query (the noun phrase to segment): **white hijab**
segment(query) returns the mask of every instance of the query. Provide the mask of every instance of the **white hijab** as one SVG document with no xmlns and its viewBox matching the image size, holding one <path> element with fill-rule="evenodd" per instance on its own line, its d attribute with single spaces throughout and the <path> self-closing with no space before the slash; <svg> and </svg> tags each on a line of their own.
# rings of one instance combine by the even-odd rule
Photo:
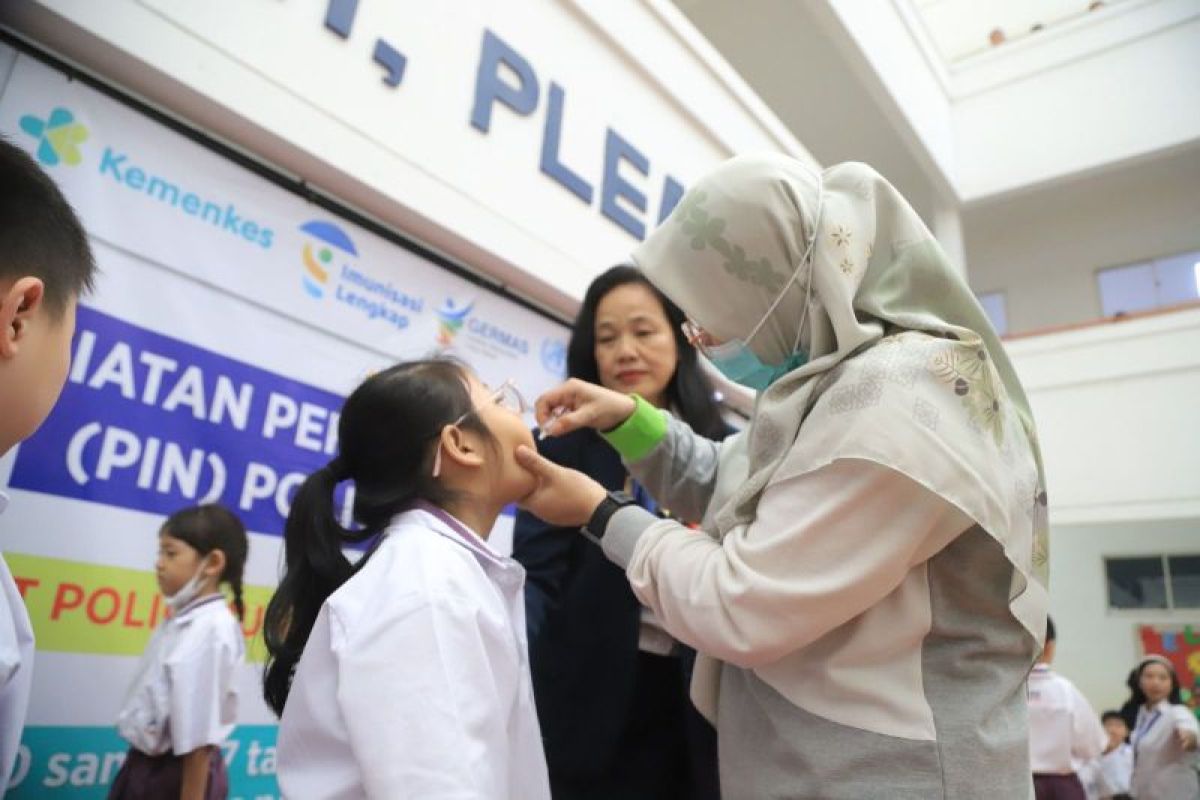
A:
<svg viewBox="0 0 1200 800">
<path fill-rule="evenodd" d="M 1047 515 L 1041 459 L 1028 401 L 1003 347 L 970 289 L 908 203 L 885 179 L 865 164 L 845 163 L 818 172 L 793 158 L 773 154 L 736 157 L 694 184 L 671 215 L 633 254 L 650 281 L 717 339 L 746 338 L 764 316 L 768 317 L 748 345 L 764 363 L 783 364 L 798 340 L 811 360 L 780 378 L 758 397 L 749 429 L 721 465 L 747 471 L 737 490 L 705 516 L 719 537 L 754 519 L 759 498 L 769 481 L 814 471 L 840 458 L 868 459 L 903 473 L 960 508 L 999 543 L 1014 569 L 1009 595 L 1011 612 L 1037 643 L 1044 637 L 1047 559 Z"/>
</svg>

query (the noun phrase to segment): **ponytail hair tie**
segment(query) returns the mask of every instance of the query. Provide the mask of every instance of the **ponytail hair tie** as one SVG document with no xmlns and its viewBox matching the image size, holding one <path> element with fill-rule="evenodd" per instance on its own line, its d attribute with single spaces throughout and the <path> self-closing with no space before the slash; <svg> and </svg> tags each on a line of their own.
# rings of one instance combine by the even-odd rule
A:
<svg viewBox="0 0 1200 800">
<path fill-rule="evenodd" d="M 343 460 L 338 456 L 329 461 L 325 468 L 337 482 L 342 482 L 350 477 L 349 472 Z"/>
</svg>

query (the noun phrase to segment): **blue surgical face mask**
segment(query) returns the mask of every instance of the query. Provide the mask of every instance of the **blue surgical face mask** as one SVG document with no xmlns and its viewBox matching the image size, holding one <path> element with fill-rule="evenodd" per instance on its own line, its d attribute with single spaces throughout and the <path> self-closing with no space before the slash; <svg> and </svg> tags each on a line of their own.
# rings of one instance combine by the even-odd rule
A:
<svg viewBox="0 0 1200 800">
<path fill-rule="evenodd" d="M 802 349 L 795 350 L 782 365 L 774 366 L 762 362 L 746 343 L 740 340 L 732 340 L 721 345 L 707 348 L 706 355 L 709 360 L 724 376 L 737 383 L 757 391 L 763 391 L 781 376 L 807 363 L 809 355 Z"/>
<path fill-rule="evenodd" d="M 818 192 L 817 209 L 805 254 L 791 277 L 745 340 L 733 339 L 718 345 L 706 347 L 704 353 L 714 367 L 730 380 L 760 392 L 768 388 L 775 380 L 807 363 L 810 355 L 798 345 L 809 310 L 813 280 L 810 272 L 804 303 L 791 354 L 779 365 L 766 364 L 753 351 L 748 344 L 763 326 L 797 278 L 806 264 L 811 262 L 823 203 L 823 183 L 818 175 Z"/>
</svg>

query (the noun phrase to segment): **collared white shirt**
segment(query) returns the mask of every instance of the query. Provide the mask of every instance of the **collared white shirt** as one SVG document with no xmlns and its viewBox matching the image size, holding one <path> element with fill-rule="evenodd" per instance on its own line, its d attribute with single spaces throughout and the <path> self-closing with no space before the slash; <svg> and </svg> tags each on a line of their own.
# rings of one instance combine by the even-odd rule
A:
<svg viewBox="0 0 1200 800">
<path fill-rule="evenodd" d="M 1129 744 L 1122 744 L 1098 758 L 1080 765 L 1076 771 L 1085 791 L 1088 800 L 1101 800 L 1130 792 L 1133 763 L 1133 750 Z"/>
<path fill-rule="evenodd" d="M 118 733 L 133 746 L 148 755 L 168 753 L 183 755 L 206 745 L 218 745 L 228 737 L 236 722 L 237 696 L 234 684 L 235 671 L 244 659 L 244 641 L 239 623 L 226 606 L 223 594 L 215 594 L 197 599 L 163 622 L 153 634 L 117 718 Z"/>
<path fill-rule="evenodd" d="M 0 797 L 7 785 L 17 756 L 31 693 L 35 644 L 30 618 L 18 588 L 5 561 L 0 557 Z M 0 514 L 8 506 L 8 496 L 0 491 Z"/>
<path fill-rule="evenodd" d="M 366 564 L 323 603 L 296 671 L 279 727 L 277 779 L 283 796 L 308 800 L 479 798 L 538 800 L 550 798 L 546 766 L 532 693 L 525 629 L 523 590 L 525 571 L 516 561 L 498 555 L 457 520 L 426 504 L 396 516 Z"/>
<path fill-rule="evenodd" d="M 1097 715 L 1088 702 L 1069 680 L 1053 672 L 1047 664 L 1039 663 L 1032 669 L 1028 682 L 1028 709 L 1030 728 L 1031 771 L 1035 774 L 1061 775 L 1074 773 L 1076 764 L 1088 762 L 1100 757 L 1107 742 L 1107 737 Z"/>
<path fill-rule="evenodd" d="M 1189 730 L 1195 734 L 1200 727 L 1195 717 L 1187 707 L 1162 700 L 1151 708 L 1140 707 L 1131 740 L 1134 753 L 1134 762 L 1131 794 L 1137 798 L 1179 798 L 1183 800 L 1194 800 L 1200 796 L 1200 780 L 1195 769 L 1198 757 L 1196 750 L 1184 751 L 1180 745 L 1177 731 Z"/>
</svg>

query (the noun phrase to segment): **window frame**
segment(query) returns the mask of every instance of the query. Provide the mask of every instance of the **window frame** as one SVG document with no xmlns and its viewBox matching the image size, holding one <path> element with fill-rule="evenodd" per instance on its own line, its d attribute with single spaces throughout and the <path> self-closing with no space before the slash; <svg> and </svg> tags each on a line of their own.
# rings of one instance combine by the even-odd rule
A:
<svg viewBox="0 0 1200 800">
<path fill-rule="evenodd" d="M 1160 262 L 1171 261 L 1182 258 L 1194 261 L 1193 265 L 1200 264 L 1200 249 L 1196 249 L 1147 257 L 1136 261 L 1099 267 L 1093 271 L 1093 282 L 1101 317 L 1110 318 L 1120 314 L 1128 315 L 1150 312 L 1165 308 L 1169 308 L 1188 302 L 1200 302 L 1200 283 L 1196 287 L 1196 297 L 1190 301 L 1184 300 L 1165 302 L 1159 293 L 1163 284 L 1160 274 Z M 1101 281 L 1102 274 L 1146 266 L 1150 267 L 1153 286 L 1154 304 L 1148 308 L 1141 308 L 1117 311 L 1111 314 L 1106 311 L 1104 293 Z"/>
<path fill-rule="evenodd" d="M 1178 551 L 1175 552 L 1101 554 L 1101 573 L 1104 584 L 1104 596 L 1106 611 L 1110 614 L 1127 616 L 1133 614 L 1139 615 L 1154 614 L 1172 615 L 1177 614 L 1196 613 L 1200 608 L 1195 606 L 1177 607 L 1174 600 L 1174 590 L 1170 565 L 1170 559 L 1183 557 L 1200 558 L 1200 551 Z M 1145 606 L 1133 607 L 1118 607 L 1112 604 L 1108 566 L 1110 562 L 1148 559 L 1159 558 L 1161 565 L 1164 584 L 1164 599 L 1167 607 L 1161 608 Z"/>
</svg>

